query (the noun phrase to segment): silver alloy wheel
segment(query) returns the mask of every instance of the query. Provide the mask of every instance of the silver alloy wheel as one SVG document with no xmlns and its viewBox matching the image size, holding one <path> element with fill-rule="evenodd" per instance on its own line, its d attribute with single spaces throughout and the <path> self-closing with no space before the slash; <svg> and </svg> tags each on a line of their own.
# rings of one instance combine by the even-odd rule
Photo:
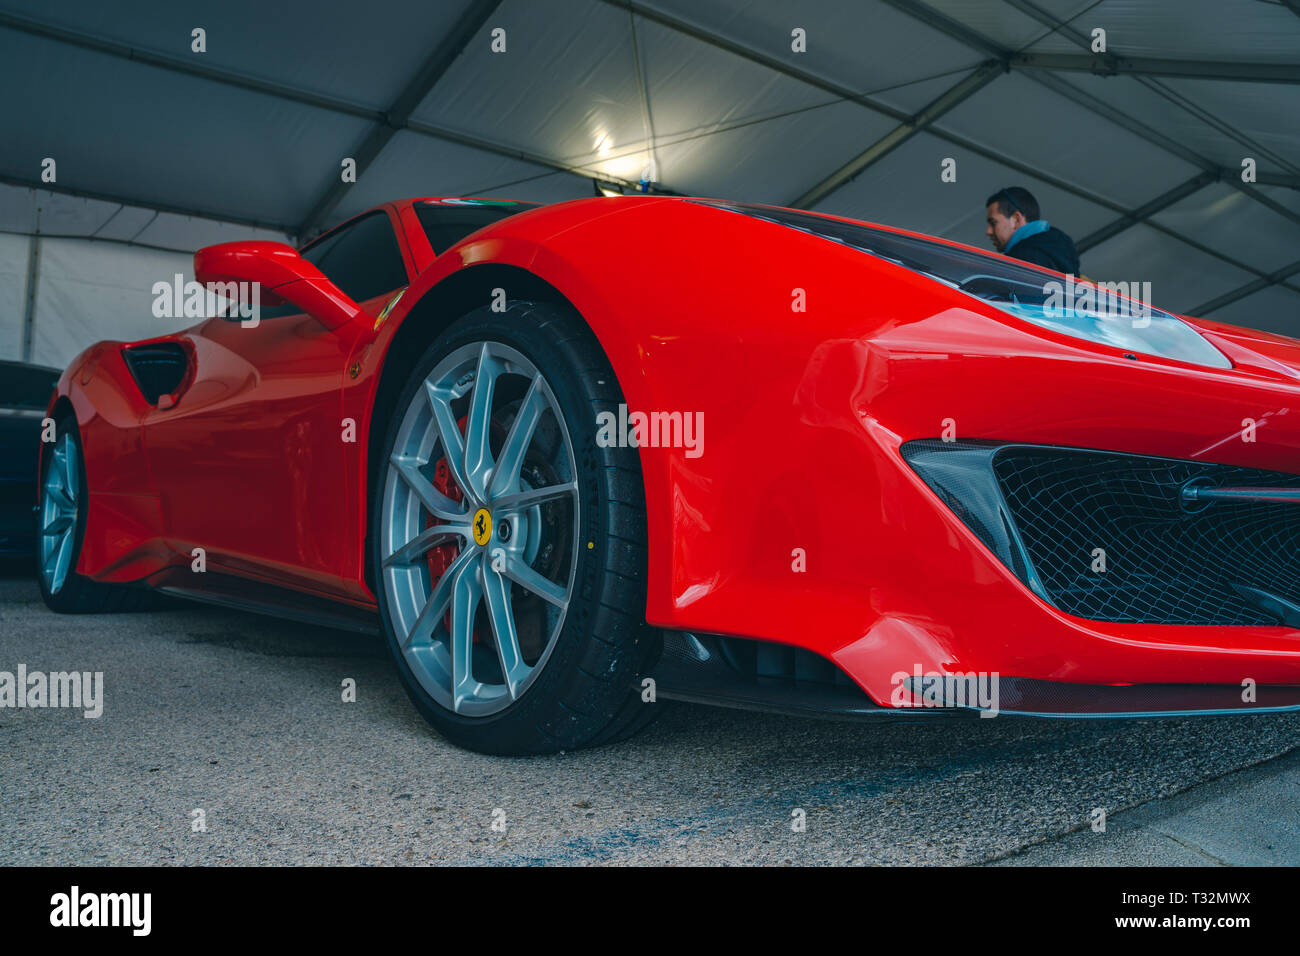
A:
<svg viewBox="0 0 1300 956">
<path fill-rule="evenodd" d="M 40 569 L 48 593 L 55 594 L 63 588 L 70 570 L 75 543 L 79 486 L 79 465 L 76 446 L 69 434 L 65 433 L 57 442 L 47 464 L 41 499 Z"/>
<path fill-rule="evenodd" d="M 563 625 L 576 577 L 580 508 L 574 452 L 563 416 L 546 380 L 523 354 L 497 341 L 462 346 L 443 359 L 423 382 L 404 413 L 391 454 L 380 512 L 381 579 L 402 656 L 425 691 L 444 708 L 463 716 L 486 716 L 508 707 L 529 688 L 549 658 Z M 457 554 L 435 582 L 429 563 L 429 551 L 455 546 Z M 522 641 L 517 613 L 527 611 L 529 641 Z M 481 608 L 487 624 L 476 642 L 475 626 Z"/>
</svg>

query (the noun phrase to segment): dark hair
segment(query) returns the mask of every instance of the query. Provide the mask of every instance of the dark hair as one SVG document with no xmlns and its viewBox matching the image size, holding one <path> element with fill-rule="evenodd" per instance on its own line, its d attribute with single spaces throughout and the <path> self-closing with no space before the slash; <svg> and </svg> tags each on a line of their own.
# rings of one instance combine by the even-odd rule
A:
<svg viewBox="0 0 1300 956">
<path fill-rule="evenodd" d="M 1008 218 L 1016 211 L 1022 212 L 1028 222 L 1040 219 L 1040 208 L 1034 196 L 1027 190 L 1022 187 L 1012 186 L 1003 189 L 992 195 L 986 201 L 986 206 L 996 204 L 1000 214 Z"/>
</svg>

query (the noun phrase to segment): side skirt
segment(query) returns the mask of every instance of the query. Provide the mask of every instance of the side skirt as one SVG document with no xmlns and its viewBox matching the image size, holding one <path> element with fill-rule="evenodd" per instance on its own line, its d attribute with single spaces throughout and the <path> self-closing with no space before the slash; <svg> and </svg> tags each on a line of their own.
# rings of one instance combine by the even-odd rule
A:
<svg viewBox="0 0 1300 956">
<path fill-rule="evenodd" d="M 380 632 L 378 613 L 361 608 L 215 571 L 208 571 L 198 576 L 188 571 L 168 568 L 149 578 L 149 586 L 162 593 L 189 600 L 292 620 L 307 624 L 353 631 L 377 636 Z M 200 576 L 203 580 L 202 587 L 196 586 L 195 581 Z"/>
</svg>

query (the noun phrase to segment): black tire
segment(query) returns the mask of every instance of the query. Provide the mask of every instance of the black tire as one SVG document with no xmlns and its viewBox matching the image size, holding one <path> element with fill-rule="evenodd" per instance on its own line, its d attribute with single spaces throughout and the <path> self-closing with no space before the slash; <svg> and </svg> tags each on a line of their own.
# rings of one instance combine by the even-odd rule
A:
<svg viewBox="0 0 1300 956">
<path fill-rule="evenodd" d="M 74 417 L 66 415 L 56 421 L 55 430 L 58 435 L 68 434 L 76 451 L 76 466 L 78 470 L 80 492 L 75 527 L 74 547 L 67 576 L 56 592 L 52 594 L 40 569 L 41 528 L 37 528 L 36 576 L 44 602 L 52 611 L 69 614 L 125 612 L 143 610 L 155 606 L 155 595 L 145 588 L 96 582 L 77 573 L 75 569 L 81 553 L 87 517 L 87 483 L 78 427 Z M 54 445 L 45 442 L 42 447 L 42 479 L 46 475 Z M 39 490 L 42 500 L 45 493 L 43 481 Z"/>
<path fill-rule="evenodd" d="M 627 737 L 651 722 L 661 704 L 642 702 L 640 681 L 659 656 L 662 639 L 644 621 L 647 543 L 640 460 L 635 448 L 603 448 L 596 445 L 596 415 L 603 410 L 616 411 L 623 398 L 609 362 L 585 323 L 569 311 L 546 303 L 512 302 L 503 313 L 484 308 L 468 313 L 441 333 L 418 360 L 390 412 L 371 504 L 369 544 L 373 569 L 382 567 L 379 532 L 390 457 L 404 412 L 423 382 L 443 358 L 469 343 L 495 341 L 522 352 L 548 380 L 571 437 L 582 504 L 576 576 L 568 611 L 551 652 L 531 686 L 503 710 L 483 717 L 467 717 L 442 706 L 421 686 L 401 652 L 382 576 L 377 572 L 375 585 L 385 637 L 406 691 L 424 718 L 454 744 L 479 752 L 501 755 L 529 755 L 571 750 Z"/>
</svg>

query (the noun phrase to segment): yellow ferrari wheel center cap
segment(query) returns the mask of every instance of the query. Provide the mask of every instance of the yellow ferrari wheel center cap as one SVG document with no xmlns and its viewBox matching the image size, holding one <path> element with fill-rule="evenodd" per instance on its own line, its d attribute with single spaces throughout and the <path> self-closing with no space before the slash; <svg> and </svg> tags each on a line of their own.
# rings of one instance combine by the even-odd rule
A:
<svg viewBox="0 0 1300 956">
<path fill-rule="evenodd" d="M 492 521 L 490 513 L 486 508 L 480 508 L 475 514 L 472 524 L 472 531 L 474 539 L 478 545 L 483 546 L 487 544 L 491 537 L 492 529 Z"/>
</svg>

